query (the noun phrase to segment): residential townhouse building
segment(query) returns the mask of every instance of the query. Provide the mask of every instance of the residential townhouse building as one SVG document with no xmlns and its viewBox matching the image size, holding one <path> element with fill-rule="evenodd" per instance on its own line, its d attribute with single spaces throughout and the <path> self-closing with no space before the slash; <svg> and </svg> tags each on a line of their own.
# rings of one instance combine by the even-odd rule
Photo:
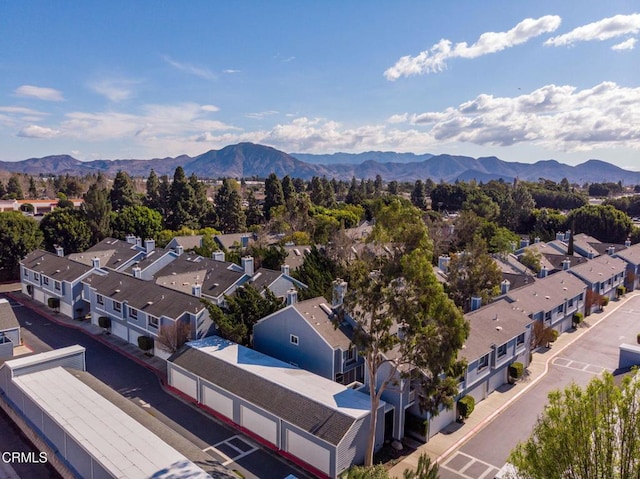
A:
<svg viewBox="0 0 640 479">
<path fill-rule="evenodd" d="M 569 270 L 560 272 L 538 280 L 533 284 L 511 291 L 506 295 L 506 299 L 528 315 L 533 320 L 542 321 L 545 326 L 553 328 L 560 333 L 571 329 L 573 325 L 573 315 L 578 312 L 584 314 L 587 285 Z"/>
<path fill-rule="evenodd" d="M 590 290 L 599 295 L 612 299 L 618 296 L 617 287 L 625 285 L 625 275 L 627 268 L 627 263 L 621 258 L 608 255 L 603 255 L 595 257 L 587 262 L 572 268 L 569 271 L 577 277 L 584 281 Z"/>
<path fill-rule="evenodd" d="M 368 396 L 360 392 L 256 351 L 218 337 L 213 336 L 188 343 L 168 360 L 168 381 L 170 386 L 193 398 L 206 409 L 222 419 L 238 425 L 259 441 L 309 470 L 317 477 L 336 478 L 354 464 L 362 464 L 365 455 L 370 419 L 370 404 Z M 377 418 L 375 449 L 379 449 L 383 443 L 385 402 L 381 402 L 376 412 Z"/>
<path fill-rule="evenodd" d="M 258 269 L 254 275 L 250 278 L 250 284 L 259 291 L 263 291 L 264 289 L 268 289 L 278 298 L 286 299 L 289 292 L 293 289 L 306 289 L 307 285 L 290 276 L 290 266 L 284 263 L 279 271 L 263 268 Z"/>
<path fill-rule="evenodd" d="M 106 317 L 110 319 L 110 333 L 133 344 L 138 344 L 138 336 L 148 336 L 154 340 L 154 354 L 165 359 L 170 355 L 157 344 L 158 333 L 163 326 L 171 327 L 180 321 L 189 325 L 191 339 L 197 339 L 213 333 L 214 327 L 207 310 L 198 297 L 163 287 L 154 283 L 112 271 L 107 275 L 92 274 L 83 281 L 84 296 L 90 306 L 92 324 L 99 325 L 99 317 Z"/>
<path fill-rule="evenodd" d="M 0 360 L 1 360 L 13 357 L 14 349 L 22 344 L 20 326 L 11 305 L 8 300 L 4 298 L 0 298 Z"/>
<path fill-rule="evenodd" d="M 640 284 L 640 243 L 633 245 L 628 243 L 627 248 L 621 251 L 615 253 L 615 256 L 623 260 L 627 263 L 627 268 L 625 274 L 625 287 L 629 290 L 634 290 L 638 288 Z"/>
<path fill-rule="evenodd" d="M 62 256 L 63 252 L 60 248 L 58 255 L 37 249 L 27 255 L 20 263 L 21 285 L 23 293 L 38 302 L 47 305 L 50 298 L 56 298 L 60 301 L 59 312 L 70 318 L 80 318 L 89 313 L 89 305 L 85 302 L 82 294 L 83 290 L 82 281 L 91 274 L 101 269 L 99 260 L 95 260 L 88 265 L 73 261 L 67 257 Z"/>
<path fill-rule="evenodd" d="M 88 265 L 92 265 L 95 259 L 99 259 L 101 268 L 112 271 L 124 271 L 133 266 L 138 262 L 142 260 L 155 249 L 155 241 L 150 239 L 144 241 L 144 243 L 138 238 L 129 235 L 126 240 L 121 240 L 113 238 L 107 238 L 81 253 L 68 254 L 68 258 L 77 262 Z"/>
<path fill-rule="evenodd" d="M 290 291 L 286 307 L 258 321 L 253 327 L 253 348 L 268 355 L 342 384 L 350 384 L 355 381 L 362 382 L 364 371 L 363 359 L 357 354 L 356 347 L 352 344 L 353 334 L 353 325 L 341 317 L 342 315 L 331 307 L 323 297 L 319 297 L 299 302 L 295 299 L 297 295 L 295 291 Z"/>
</svg>

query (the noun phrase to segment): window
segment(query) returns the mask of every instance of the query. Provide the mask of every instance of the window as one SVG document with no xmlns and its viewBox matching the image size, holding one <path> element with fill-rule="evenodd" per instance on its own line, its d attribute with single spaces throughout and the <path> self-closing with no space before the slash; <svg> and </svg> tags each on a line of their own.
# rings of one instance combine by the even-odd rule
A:
<svg viewBox="0 0 640 479">
<path fill-rule="evenodd" d="M 61 285 L 60 281 L 54 281 L 54 289 L 58 291 L 62 290 L 61 289 Z"/>
<path fill-rule="evenodd" d="M 148 320 L 149 326 L 154 328 L 158 328 L 159 322 L 158 318 L 153 316 L 148 316 Z"/>
<path fill-rule="evenodd" d="M 516 340 L 516 344 L 517 346 L 521 346 L 524 345 L 525 339 L 525 333 L 523 333 L 519 335 Z"/>
<path fill-rule="evenodd" d="M 35 273 L 34 272 L 33 277 L 35 281 L 39 281 L 40 278 L 39 273 Z"/>
<path fill-rule="evenodd" d="M 299 345 L 299 340 L 298 336 L 291 334 L 290 336 L 290 340 L 291 344 L 298 345 Z"/>
<path fill-rule="evenodd" d="M 479 371 L 489 366 L 489 355 L 487 354 L 479 359 L 478 368 Z"/>
<path fill-rule="evenodd" d="M 574 301 L 574 299 L 573 298 L 568 300 L 568 308 L 569 308 L 573 307 Z"/>
<path fill-rule="evenodd" d="M 344 353 L 346 362 L 350 362 L 355 360 L 355 346 L 352 346 Z"/>
<path fill-rule="evenodd" d="M 545 313 L 544 321 L 548 323 L 549 322 L 551 321 L 551 311 L 549 311 Z"/>
<path fill-rule="evenodd" d="M 117 312 L 121 312 L 122 308 L 122 303 L 118 302 L 114 300 L 113 303 L 113 309 Z"/>
<path fill-rule="evenodd" d="M 506 343 L 498 347 L 497 352 L 497 357 L 500 358 L 506 355 L 507 353 L 507 345 Z"/>
<path fill-rule="evenodd" d="M 97 304 L 102 305 L 104 305 L 104 299 L 102 295 L 98 294 L 97 293 L 96 298 Z"/>
<path fill-rule="evenodd" d="M 137 310 L 132 308 L 128 308 L 129 316 L 131 318 L 136 320 L 138 319 Z"/>
<path fill-rule="evenodd" d="M 564 310 L 564 304 L 562 304 L 558 306 L 557 311 L 558 313 L 562 313 Z"/>
<path fill-rule="evenodd" d="M 29 277 L 29 271 L 25 268 L 23 268 L 23 273 L 25 278 L 28 279 Z"/>
<path fill-rule="evenodd" d="M 43 284 L 45 285 L 49 285 L 49 278 L 45 276 L 43 276 Z"/>
</svg>

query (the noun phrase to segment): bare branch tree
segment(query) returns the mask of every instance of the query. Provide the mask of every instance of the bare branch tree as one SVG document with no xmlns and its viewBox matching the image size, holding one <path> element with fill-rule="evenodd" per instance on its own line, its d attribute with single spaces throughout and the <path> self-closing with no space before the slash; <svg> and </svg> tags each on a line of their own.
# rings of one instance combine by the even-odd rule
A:
<svg viewBox="0 0 640 479">
<path fill-rule="evenodd" d="M 179 320 L 170 324 L 161 326 L 156 341 L 156 343 L 160 349 L 168 353 L 172 354 L 176 352 L 190 339 L 191 333 L 191 325 L 185 322 Z"/>
</svg>

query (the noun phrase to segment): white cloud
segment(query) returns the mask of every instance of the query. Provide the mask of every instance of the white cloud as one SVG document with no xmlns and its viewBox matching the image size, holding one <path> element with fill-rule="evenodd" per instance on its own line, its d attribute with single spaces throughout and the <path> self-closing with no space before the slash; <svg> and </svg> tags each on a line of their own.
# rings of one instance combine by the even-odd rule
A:
<svg viewBox="0 0 640 479">
<path fill-rule="evenodd" d="M 175 60 L 168 56 L 164 56 L 163 59 L 171 66 L 176 69 L 187 73 L 204 79 L 211 80 L 216 79 L 216 74 L 204 67 L 198 66 L 183 62 L 179 62 Z"/>
<path fill-rule="evenodd" d="M 453 108 L 438 112 L 428 112 L 411 116 L 410 121 L 425 128 L 437 141 L 472 143 L 478 145 L 507 146 L 519 143 L 531 143 L 551 150 L 574 151 L 608 147 L 624 147 L 640 149 L 640 88 L 626 88 L 611 82 L 604 82 L 589 89 L 580 90 L 572 86 L 547 85 L 537 90 L 515 97 L 496 97 L 484 94 Z"/>
<path fill-rule="evenodd" d="M 58 136 L 60 132 L 57 130 L 49 128 L 36 125 L 29 125 L 18 132 L 17 136 L 26 138 L 45 139 L 50 139 Z"/>
<path fill-rule="evenodd" d="M 393 124 L 404 123 L 408 120 L 408 113 L 404 113 L 402 114 L 395 114 L 390 117 L 387 119 L 387 123 Z"/>
<path fill-rule="evenodd" d="M 268 111 L 249 113 L 248 112 L 245 116 L 248 118 L 254 119 L 258 119 L 260 120 L 265 118 L 265 117 L 274 115 L 279 113 L 278 111 L 274 110 L 268 110 Z"/>
<path fill-rule="evenodd" d="M 31 85 L 22 85 L 15 90 L 14 93 L 16 96 L 34 98 L 41 100 L 48 101 L 63 101 L 64 97 L 60 91 L 52 88 L 39 87 Z"/>
<path fill-rule="evenodd" d="M 242 70 L 234 69 L 226 69 L 222 72 L 226 74 L 231 74 L 240 73 L 241 71 Z"/>
<path fill-rule="evenodd" d="M 638 33 L 640 30 L 640 14 L 631 14 L 629 15 L 618 15 L 585 25 L 576 28 L 568 33 L 553 37 L 546 41 L 544 45 L 557 46 L 572 45 L 577 42 L 598 40 L 601 41 L 625 35 Z"/>
<path fill-rule="evenodd" d="M 450 40 L 442 39 L 428 50 L 423 51 L 416 56 L 403 56 L 391 67 L 384 72 L 385 77 L 393 82 L 401 77 L 439 72 L 446 68 L 448 60 L 454 58 L 465 58 L 469 59 L 496 52 L 524 43 L 533 38 L 545 33 L 553 32 L 559 27 L 561 20 L 560 16 L 549 15 L 536 19 L 527 18 L 519 23 L 507 32 L 487 32 L 482 34 L 474 44 L 470 45 L 464 42 L 453 45 Z"/>
<path fill-rule="evenodd" d="M 23 107 L 7 106 L 0 106 L 0 112 L 10 114 L 23 115 L 27 115 L 35 117 L 43 117 L 49 114 L 33 109 Z"/>
<path fill-rule="evenodd" d="M 611 49 L 615 51 L 632 50 L 635 46 L 637 39 L 635 38 L 630 38 L 622 42 L 611 47 Z"/>
<path fill-rule="evenodd" d="M 92 83 L 89 86 L 92 90 L 113 102 L 120 102 L 128 99 L 134 96 L 133 87 L 141 82 L 141 81 L 125 79 L 103 79 Z"/>
<path fill-rule="evenodd" d="M 210 112 L 215 112 L 219 111 L 219 108 L 217 106 L 213 105 L 203 105 L 200 107 L 203 111 Z"/>
</svg>

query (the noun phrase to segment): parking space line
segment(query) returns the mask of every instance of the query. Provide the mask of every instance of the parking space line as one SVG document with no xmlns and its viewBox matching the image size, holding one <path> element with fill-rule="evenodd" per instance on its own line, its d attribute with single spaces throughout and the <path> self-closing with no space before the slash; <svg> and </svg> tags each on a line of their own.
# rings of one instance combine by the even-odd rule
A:
<svg viewBox="0 0 640 479">
<path fill-rule="evenodd" d="M 223 466 L 227 466 L 230 464 L 235 463 L 239 460 L 258 450 L 259 448 L 242 437 L 237 435 L 228 438 L 212 446 L 206 447 L 203 451 L 211 450 L 222 457 L 223 461 L 221 461 Z M 238 452 L 238 454 L 232 458 L 217 448 L 222 445 L 224 445 Z M 230 441 L 240 440 L 250 448 L 246 450 L 243 450 L 236 446 Z"/>
<path fill-rule="evenodd" d="M 598 375 L 606 371 L 612 372 L 612 369 L 600 366 L 582 362 L 560 357 L 553 358 L 552 364 L 556 366 Z"/>
<path fill-rule="evenodd" d="M 226 462 L 222 464 L 233 462 L 228 456 L 221 451 L 217 449 L 217 448 L 213 446 L 206 447 L 208 448 L 203 449 L 203 452 L 206 452 L 210 450 L 221 456 L 225 461 Z"/>
<path fill-rule="evenodd" d="M 465 479 L 483 479 L 493 470 L 499 470 L 500 468 L 460 451 L 458 451 L 445 461 L 440 467 L 452 472 Z M 485 466 L 485 470 L 480 476 L 476 477 L 470 476 L 464 473 L 477 463 L 478 463 Z M 468 459 L 467 463 L 457 470 L 447 465 L 458 456 L 462 456 Z"/>
</svg>

